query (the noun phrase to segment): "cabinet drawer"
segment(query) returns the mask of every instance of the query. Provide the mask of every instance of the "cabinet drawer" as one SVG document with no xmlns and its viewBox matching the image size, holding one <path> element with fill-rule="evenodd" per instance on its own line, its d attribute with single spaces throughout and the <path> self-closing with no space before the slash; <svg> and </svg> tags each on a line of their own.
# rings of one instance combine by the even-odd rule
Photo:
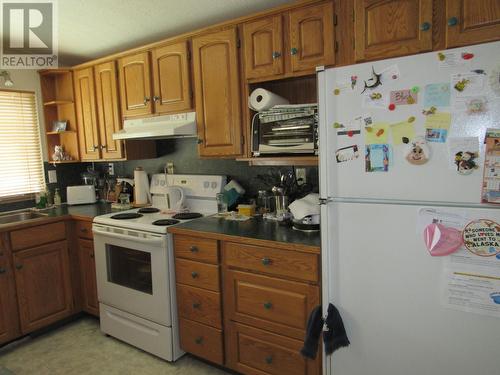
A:
<svg viewBox="0 0 500 375">
<path fill-rule="evenodd" d="M 221 310 L 220 293 L 210 291 L 178 284 L 177 287 L 177 302 L 180 317 L 192 320 L 218 328 L 222 328 L 221 315 Z"/>
<path fill-rule="evenodd" d="M 230 319 L 299 339 L 303 339 L 309 313 L 319 302 L 320 287 L 291 281 L 287 281 L 261 275 L 257 275 L 238 271 L 228 270 L 226 274 L 225 303 L 225 314 Z"/>
<path fill-rule="evenodd" d="M 14 251 L 37 246 L 47 243 L 54 242 L 67 239 L 66 238 L 65 222 L 61 221 L 60 222 L 52 223 L 13 231 L 10 233 L 12 250 Z"/>
<path fill-rule="evenodd" d="M 320 359 L 312 360 L 306 359 L 300 354 L 300 350 L 303 344 L 302 340 L 295 340 L 236 323 L 230 322 L 226 333 L 227 361 L 227 366 L 234 370 L 244 374 L 303 375 L 308 375 L 319 374 L 320 367 L 319 364 Z"/>
<path fill-rule="evenodd" d="M 223 353 L 223 339 L 221 330 L 209 327 L 205 325 L 184 319 L 179 320 L 180 341 L 180 345 L 183 350 L 212 362 L 222 365 L 224 364 Z"/>
<path fill-rule="evenodd" d="M 92 222 L 82 221 L 77 221 L 75 227 L 77 236 L 81 238 L 92 239 L 93 239 L 92 226 Z"/>
<path fill-rule="evenodd" d="M 218 244 L 216 240 L 206 239 L 180 235 L 174 235 L 174 242 L 175 256 L 177 257 L 191 259 L 193 260 L 211 263 L 218 264 L 219 260 L 218 249 Z"/>
<path fill-rule="evenodd" d="M 317 282 L 319 278 L 319 260 L 317 255 L 298 252 L 251 245 L 247 245 L 229 242 L 224 242 L 224 253 L 225 265 L 267 273 L 272 275 L 288 277 L 301 280 L 313 282 Z"/>
<path fill-rule="evenodd" d="M 214 291 L 220 291 L 219 266 L 198 262 L 178 258 L 175 260 L 176 270 L 176 281 L 179 283 L 197 287 Z"/>
</svg>

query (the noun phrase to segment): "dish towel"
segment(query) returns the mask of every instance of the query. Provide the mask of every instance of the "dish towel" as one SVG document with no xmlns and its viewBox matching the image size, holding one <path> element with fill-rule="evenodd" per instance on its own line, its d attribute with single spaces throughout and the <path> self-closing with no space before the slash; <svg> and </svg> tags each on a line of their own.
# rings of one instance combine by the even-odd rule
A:
<svg viewBox="0 0 500 375">
<path fill-rule="evenodd" d="M 348 346 L 350 343 L 348 339 L 342 319 L 339 312 L 335 306 L 330 303 L 328 309 L 326 322 L 321 315 L 322 307 L 318 306 L 313 309 L 309 317 L 306 332 L 306 336 L 304 340 L 304 345 L 300 353 L 305 357 L 315 359 L 316 357 L 321 333 L 323 332 L 323 338 L 325 349 L 327 355 L 331 354 L 339 348 Z M 323 326 L 326 325 L 326 330 L 323 331 Z"/>
</svg>

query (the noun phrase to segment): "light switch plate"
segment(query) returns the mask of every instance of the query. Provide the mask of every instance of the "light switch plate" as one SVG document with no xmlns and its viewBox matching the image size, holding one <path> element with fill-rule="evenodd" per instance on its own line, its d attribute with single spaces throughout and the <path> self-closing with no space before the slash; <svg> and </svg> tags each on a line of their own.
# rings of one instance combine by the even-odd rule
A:
<svg viewBox="0 0 500 375">
<path fill-rule="evenodd" d="M 114 176 L 115 172 L 114 171 L 114 164 L 112 163 L 108 163 L 108 173 L 110 176 Z"/>
<path fill-rule="evenodd" d="M 56 170 L 49 170 L 48 173 L 48 182 L 51 183 L 57 183 L 57 175 Z"/>
<path fill-rule="evenodd" d="M 296 168 L 296 175 L 297 183 L 298 185 L 302 185 L 306 183 L 306 169 L 304 168 Z"/>
</svg>

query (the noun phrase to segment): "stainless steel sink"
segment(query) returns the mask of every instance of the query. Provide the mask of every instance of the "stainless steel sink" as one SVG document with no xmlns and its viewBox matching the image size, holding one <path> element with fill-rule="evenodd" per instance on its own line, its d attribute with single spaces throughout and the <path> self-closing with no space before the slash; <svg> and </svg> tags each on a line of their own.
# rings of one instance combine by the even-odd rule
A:
<svg viewBox="0 0 500 375">
<path fill-rule="evenodd" d="M 37 212 L 32 210 L 25 210 L 23 211 L 11 212 L 0 214 L 0 225 L 13 223 L 25 221 L 40 218 L 45 217 L 49 214 Z"/>
</svg>

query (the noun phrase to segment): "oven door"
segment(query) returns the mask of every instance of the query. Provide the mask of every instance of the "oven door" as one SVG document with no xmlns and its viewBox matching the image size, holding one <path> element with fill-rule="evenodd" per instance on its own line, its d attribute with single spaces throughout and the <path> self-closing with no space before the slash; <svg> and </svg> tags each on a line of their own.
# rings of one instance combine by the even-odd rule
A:
<svg viewBox="0 0 500 375">
<path fill-rule="evenodd" d="M 93 228 L 98 292 L 99 302 L 166 326 L 171 326 L 169 272 L 168 245 L 168 236 L 102 225 L 94 223 Z"/>
</svg>

